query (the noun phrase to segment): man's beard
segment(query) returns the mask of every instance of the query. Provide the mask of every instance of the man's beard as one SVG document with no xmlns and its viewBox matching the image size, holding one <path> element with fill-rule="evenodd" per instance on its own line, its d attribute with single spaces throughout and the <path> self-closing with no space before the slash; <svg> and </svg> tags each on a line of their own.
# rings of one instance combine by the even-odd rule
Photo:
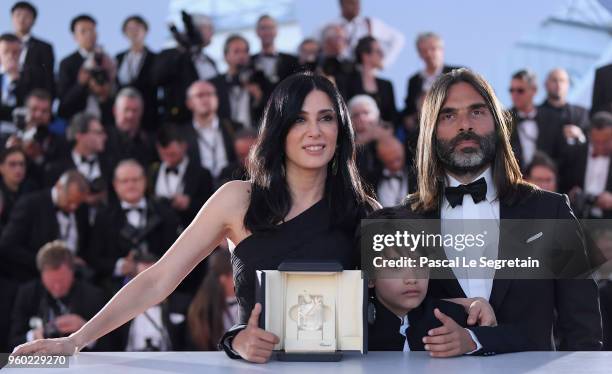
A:
<svg viewBox="0 0 612 374">
<path fill-rule="evenodd" d="M 474 173 L 482 170 L 484 166 L 492 162 L 495 156 L 497 135 L 495 130 L 484 136 L 480 136 L 471 131 L 469 132 L 462 132 L 452 139 L 448 141 L 437 139 L 435 147 L 437 156 L 446 169 L 451 172 L 458 175 L 464 175 Z M 460 151 L 454 150 L 460 141 L 471 140 L 478 142 L 479 147 L 465 147 Z"/>
</svg>

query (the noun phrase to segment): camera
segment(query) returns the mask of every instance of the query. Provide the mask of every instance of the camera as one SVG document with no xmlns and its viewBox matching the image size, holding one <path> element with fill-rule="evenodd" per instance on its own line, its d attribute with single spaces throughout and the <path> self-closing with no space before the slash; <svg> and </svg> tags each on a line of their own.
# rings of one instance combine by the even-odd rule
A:
<svg viewBox="0 0 612 374">
<path fill-rule="evenodd" d="M 18 132 L 24 132 L 28 122 L 30 115 L 29 111 L 27 107 L 16 107 L 12 112 L 12 116 L 13 122 Z"/>
<path fill-rule="evenodd" d="M 93 55 L 86 60 L 84 65 L 85 69 L 89 72 L 91 76 L 98 85 L 102 85 L 108 83 L 110 79 L 109 75 L 105 67 L 103 66 L 105 54 L 101 48 L 97 47 Z"/>
<path fill-rule="evenodd" d="M 184 27 L 184 33 L 179 32 L 174 22 L 169 25 L 169 29 L 173 37 L 180 46 L 192 53 L 196 53 L 202 48 L 203 40 L 199 30 L 197 30 L 194 24 L 192 16 L 188 13 L 183 10 L 181 12 L 181 16 Z"/>
<path fill-rule="evenodd" d="M 574 211 L 577 217 L 582 218 L 589 218 L 591 210 L 594 207 L 597 200 L 597 196 L 581 191 L 575 195 L 573 205 Z"/>
</svg>

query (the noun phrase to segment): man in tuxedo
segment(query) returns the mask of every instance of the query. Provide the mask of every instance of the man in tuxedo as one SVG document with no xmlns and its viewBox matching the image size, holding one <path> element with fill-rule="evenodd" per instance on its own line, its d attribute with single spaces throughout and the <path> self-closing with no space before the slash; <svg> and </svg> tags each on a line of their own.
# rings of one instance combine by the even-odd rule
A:
<svg viewBox="0 0 612 374">
<path fill-rule="evenodd" d="M 44 245 L 38 252 L 36 258 L 37 267 L 41 277 L 22 285 L 19 289 L 13 309 L 11 319 L 10 346 L 14 347 L 27 341 L 46 338 L 54 338 L 66 336 L 77 331 L 102 308 L 106 300 L 102 291 L 82 280 L 75 278 L 75 262 L 73 253 L 60 241 L 52 241 Z M 88 344 L 87 349 L 105 350 L 109 347 L 104 344 L 107 339 L 103 338 Z"/>
<path fill-rule="evenodd" d="M 169 125 L 163 127 L 158 133 L 156 146 L 161 162 L 152 165 L 150 172 L 150 188 L 154 197 L 169 204 L 181 219 L 182 227 L 187 227 L 205 202 L 213 194 L 213 181 L 210 172 L 199 163 L 187 157 L 187 150 L 188 146 L 183 134 L 178 128 Z"/>
<path fill-rule="evenodd" d="M 518 164 L 510 148 L 508 127 L 499 102 L 489 84 L 480 76 L 466 69 L 457 69 L 437 79 L 424 104 L 417 163 L 418 190 L 407 202 L 406 208 L 427 218 L 441 218 L 441 235 L 447 234 L 451 223 L 474 219 L 492 221 L 486 236 L 485 245 L 489 259 L 507 259 L 523 253 L 537 254 L 536 248 L 550 248 L 550 256 L 541 258 L 561 267 L 555 276 L 535 278 L 537 269 L 530 268 L 517 280 L 517 268 L 471 270 L 442 268 L 436 279 L 431 279 L 429 293 L 436 298 L 482 297 L 490 301 L 499 324 L 494 327 L 470 327 L 477 344 L 476 354 L 490 355 L 504 352 L 526 350 L 550 350 L 554 348 L 552 340 L 554 324 L 560 350 L 601 350 L 602 331 L 597 288 L 593 279 L 570 279 L 590 271 L 581 230 L 565 196 L 536 189 L 523 182 Z M 438 356 L 449 356 L 450 352 L 443 333 L 425 337 L 426 349 Z M 436 252 L 429 252 L 444 259 L 459 255 L 455 248 L 445 245 Z M 530 230 L 512 230 L 517 219 L 527 220 Z M 555 224 L 549 227 L 542 222 L 555 218 Z"/>
<path fill-rule="evenodd" d="M 151 253 L 161 257 L 178 236 L 178 219 L 172 210 L 164 204 L 145 198 L 146 184 L 146 179 L 143 167 L 136 161 L 132 159 L 120 161 L 115 170 L 113 183 L 116 199 L 112 199 L 107 206 L 99 210 L 93 230 L 90 251 L 92 258 L 91 264 L 96 273 L 96 280 L 102 284 L 116 288 L 136 275 L 136 267 L 135 256 L 141 253 Z M 109 283 L 111 276 L 113 282 Z"/>
<path fill-rule="evenodd" d="M 253 66 L 250 60 L 248 40 L 237 34 L 232 34 L 226 40 L 224 46 L 224 57 L 228 67 L 227 72 L 219 75 L 209 81 L 215 85 L 219 102 L 219 113 L 221 117 L 230 119 L 241 124 L 246 127 L 258 128 L 260 119 L 265 105 L 267 96 L 271 93 L 271 84 L 267 79 L 264 73 Z"/>
<path fill-rule="evenodd" d="M 154 133 L 157 129 L 158 125 L 158 110 L 157 87 L 153 82 L 152 77 L 152 70 L 157 54 L 151 51 L 145 44 L 145 38 L 148 31 L 148 24 L 142 17 L 135 15 L 127 18 L 123 23 L 122 29 L 123 33 L 130 42 L 130 46 L 128 50 L 123 51 L 116 55 L 117 69 L 117 77 L 116 81 L 118 89 L 126 87 L 132 87 L 138 90 L 143 97 L 143 121 L 142 128 L 148 132 Z"/>
<path fill-rule="evenodd" d="M 55 62 L 53 48 L 49 43 L 32 36 L 31 31 L 37 16 L 37 10 L 31 3 L 24 1 L 19 1 L 12 6 L 11 11 L 11 19 L 15 35 L 21 40 L 22 46 L 22 50 L 19 58 L 21 69 L 25 71 L 33 69 L 41 70 L 43 74 L 44 79 L 40 87 L 47 90 L 53 97 L 55 90 L 54 63 Z"/>
<path fill-rule="evenodd" d="M 207 54 L 205 49 L 211 42 L 214 32 L 212 18 L 202 14 L 192 14 L 193 25 L 200 40 L 191 40 L 196 44 L 188 46 L 179 44 L 177 47 L 164 50 L 157 56 L 152 72 L 152 78 L 154 85 L 163 89 L 163 120 L 178 123 L 186 122 L 190 119 L 189 112 L 185 105 L 187 88 L 194 82 L 198 80 L 210 80 L 219 74 L 215 61 Z"/>
<path fill-rule="evenodd" d="M 440 36 L 432 32 L 426 32 L 418 35 L 416 41 L 416 48 L 420 57 L 423 61 L 425 65 L 424 69 L 416 73 L 409 78 L 407 89 L 407 95 L 405 99 L 405 107 L 402 116 L 407 117 L 417 113 L 417 103 L 420 96 L 428 91 L 437 77 L 458 67 L 444 64 L 444 42 Z"/>
<path fill-rule="evenodd" d="M 592 95 L 591 115 L 592 115 L 600 111 L 605 111 L 612 112 L 612 63 L 598 68 L 595 72 L 595 76 Z"/>
<path fill-rule="evenodd" d="M 416 186 L 416 182 L 413 175 L 406 162 L 404 147 L 398 139 L 392 136 L 387 136 L 377 141 L 376 146 L 377 157 L 384 167 L 378 176 L 376 185 L 376 189 L 378 200 L 383 207 L 390 207 L 400 205 L 406 196 L 414 191 Z"/>
<path fill-rule="evenodd" d="M 561 124 L 553 121 L 547 121 L 545 110 L 539 110 L 535 105 L 533 100 L 537 92 L 537 80 L 535 74 L 528 70 L 521 70 L 513 74 L 509 90 L 512 98 L 513 106 L 511 110 L 513 121 L 511 128 L 511 142 L 513 150 L 523 172 L 531 162 L 536 151 L 542 151 L 558 162 L 562 147 L 566 144 Z"/>
<path fill-rule="evenodd" d="M 583 130 L 588 126 L 589 114 L 587 109 L 578 105 L 571 104 L 567 102 L 567 96 L 570 84 L 570 77 L 566 70 L 561 68 L 555 68 L 549 72 L 545 84 L 547 95 L 546 100 L 538 107 L 538 111 L 542 111 L 543 123 L 557 123 L 562 129 L 567 144 L 584 143 L 586 140 Z"/>
<path fill-rule="evenodd" d="M 113 108 L 115 126 L 107 128 L 108 144 L 106 154 L 112 155 L 113 158 L 118 161 L 124 159 L 132 158 L 137 160 L 146 168 L 157 159 L 154 142 L 151 133 L 145 132 L 142 127 L 143 121 L 143 107 L 144 101 L 140 92 L 136 89 L 132 87 L 125 87 L 118 92 Z"/>
<path fill-rule="evenodd" d="M 588 142 L 570 147 L 562 165 L 562 192 L 567 193 L 577 213 L 584 218 L 612 218 L 612 162 L 610 162 L 612 153 L 612 114 L 602 111 L 593 116 L 588 133 Z"/>
<path fill-rule="evenodd" d="M 318 69 L 327 77 L 337 85 L 340 85 L 345 77 L 355 71 L 355 66 L 347 40 L 346 32 L 339 24 L 329 24 L 323 28 L 321 35 L 321 52 L 318 64 Z"/>
<path fill-rule="evenodd" d="M 89 185 L 83 176 L 75 170 L 69 170 L 61 176 L 52 188 L 30 194 L 18 200 L 14 208 L 8 223 L 2 232 L 0 239 L 0 266 L 3 273 L 16 280 L 23 281 L 34 279 L 38 274 L 35 264 L 35 255 L 44 244 L 57 239 L 65 241 L 68 247 L 75 256 L 78 265 L 86 265 L 88 237 L 89 231 L 87 212 L 82 204 L 85 200 L 89 191 Z"/>
<path fill-rule="evenodd" d="M 189 87 L 187 95 L 187 107 L 192 113 L 193 121 L 181 127 L 188 144 L 188 153 L 189 159 L 199 164 L 210 172 L 215 182 L 221 171 L 228 163 L 233 162 L 236 158 L 233 148 L 233 143 L 236 132 L 243 126 L 218 113 L 219 101 L 216 88 L 212 83 L 205 81 L 196 81 Z"/>
<path fill-rule="evenodd" d="M 60 62 L 58 84 L 58 94 L 60 101 L 57 115 L 69 121 L 73 115 L 83 111 L 98 116 L 105 125 L 112 123 L 112 83 L 114 79 L 114 64 L 111 58 L 101 50 L 97 43 L 96 19 L 86 14 L 81 14 L 71 20 L 70 29 L 77 44 L 78 49 Z"/>
<path fill-rule="evenodd" d="M 0 138 L 5 141 L 7 137 L 17 131 L 17 124 L 13 122 L 13 112 L 16 107 L 23 106 L 27 94 L 33 89 L 42 87 L 44 77 L 41 69 L 34 67 L 27 67 L 21 68 L 19 60 L 22 49 L 22 44 L 19 38 L 12 34 L 2 34 L 0 37 Z"/>
<path fill-rule="evenodd" d="M 113 162 L 106 150 L 106 142 L 107 136 L 103 126 L 95 116 L 87 113 L 79 113 L 71 120 L 68 136 L 74 143 L 72 149 L 60 159 L 50 164 L 45 173 L 46 178 L 45 185 L 52 185 L 63 172 L 70 169 L 76 169 L 85 177 L 91 187 L 87 199 L 88 206 L 99 206 L 106 198 Z"/>
<path fill-rule="evenodd" d="M 298 61 L 295 56 L 277 51 L 274 43 L 277 35 L 277 24 L 275 19 L 268 15 L 262 15 L 258 20 L 256 24 L 256 33 L 261 42 L 261 51 L 251 57 L 252 64 L 256 70 L 262 71 L 269 82 L 273 85 L 275 85 L 288 76 L 295 72 L 298 67 Z"/>
<path fill-rule="evenodd" d="M 377 140 L 384 136 L 384 131 L 381 126 L 380 116 L 380 112 L 375 100 L 371 97 L 367 95 L 359 95 L 352 98 L 348 103 L 348 107 L 355 133 L 356 153 L 356 160 L 357 166 L 363 179 L 372 189 L 376 189 L 383 167 L 376 153 L 376 144 Z"/>
<path fill-rule="evenodd" d="M 317 39 L 311 38 L 306 38 L 299 44 L 298 49 L 298 66 L 299 71 L 316 71 L 320 52 L 320 44 Z"/>
</svg>

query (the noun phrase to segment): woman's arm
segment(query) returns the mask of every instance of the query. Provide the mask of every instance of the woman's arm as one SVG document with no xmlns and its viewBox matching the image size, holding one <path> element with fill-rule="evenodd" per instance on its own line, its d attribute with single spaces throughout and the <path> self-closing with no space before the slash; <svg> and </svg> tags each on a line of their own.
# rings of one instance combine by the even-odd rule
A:
<svg viewBox="0 0 612 374">
<path fill-rule="evenodd" d="M 20 355 L 37 353 L 56 354 L 72 354 L 78 352 L 82 347 L 112 331 L 166 298 L 196 265 L 204 259 L 231 230 L 232 215 L 242 211 L 248 199 L 248 190 L 245 182 L 229 182 L 220 188 L 206 203 L 193 221 L 158 262 L 126 284 L 96 315 L 79 330 L 66 338 L 38 340 L 21 345 L 14 350 L 13 355 Z"/>
<path fill-rule="evenodd" d="M 464 307 L 465 310 L 468 315 L 467 324 L 471 326 L 475 325 L 482 326 L 496 326 L 497 322 L 495 313 L 491 305 L 486 299 L 479 297 L 472 298 L 457 298 L 443 299 L 458 304 Z"/>
</svg>

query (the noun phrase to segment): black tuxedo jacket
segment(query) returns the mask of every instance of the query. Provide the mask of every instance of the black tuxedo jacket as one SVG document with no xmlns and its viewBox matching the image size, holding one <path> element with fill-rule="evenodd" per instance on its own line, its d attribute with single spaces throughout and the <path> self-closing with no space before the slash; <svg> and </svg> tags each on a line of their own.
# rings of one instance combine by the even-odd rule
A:
<svg viewBox="0 0 612 374">
<path fill-rule="evenodd" d="M 26 57 L 24 63 L 24 67 L 40 69 L 44 76 L 43 85 L 39 88 L 44 88 L 52 95 L 54 95 L 55 91 L 54 61 L 55 63 L 54 53 L 52 45 L 35 37 L 31 36 L 28 42 Z"/>
<path fill-rule="evenodd" d="M 538 110 L 535 119 L 538 129 L 538 137 L 536 141 L 536 149 L 545 153 L 556 161 L 560 160 L 561 152 L 566 145 L 566 143 L 560 123 L 551 119 L 551 116 L 544 110 Z M 517 128 L 519 123 L 519 119 L 516 109 L 512 107 L 511 112 L 512 116 L 511 137 L 511 146 L 523 172 L 528 166 L 525 161 L 522 152 L 522 148 Z"/>
<path fill-rule="evenodd" d="M 299 65 L 297 57 L 293 55 L 280 52 L 278 52 L 278 56 L 276 66 L 276 74 L 278 78 L 277 82 L 270 82 L 275 85 L 290 75 L 298 71 Z M 251 61 L 254 66 L 257 67 L 258 61 L 262 56 L 261 52 L 251 56 Z"/>
<path fill-rule="evenodd" d="M 10 345 L 13 347 L 25 342 L 27 332 L 31 329 L 29 323 L 30 318 L 37 317 L 45 321 L 48 317 L 49 304 L 53 300 L 39 279 L 35 279 L 23 285 L 19 289 L 12 312 L 11 322 Z M 92 285 L 80 280 L 75 279 L 72 287 L 67 296 L 63 300 L 71 312 L 78 315 L 87 321 L 93 317 L 104 305 L 106 299 L 102 291 Z M 94 350 L 100 351 L 104 351 L 110 348 L 108 344 L 109 340 L 102 338 L 95 343 Z"/>
<path fill-rule="evenodd" d="M 236 132 L 243 128 L 242 124 L 220 117 L 219 120 L 219 128 L 221 129 L 226 156 L 229 164 L 230 163 L 236 160 L 233 143 Z M 188 144 L 188 155 L 191 162 L 201 165 L 201 159 L 198 141 L 198 134 L 194 128 L 192 123 L 185 123 L 180 127 Z"/>
<path fill-rule="evenodd" d="M 560 191 L 567 194 L 573 187 L 579 187 L 584 190 L 589 147 L 588 142 L 570 147 L 568 147 L 559 168 L 560 172 L 559 179 L 560 180 L 559 187 Z M 612 192 L 612 163 L 611 163 L 608 170 L 605 192 L 608 191 Z M 612 218 L 612 211 L 603 211 L 604 215 L 604 218 Z"/>
<path fill-rule="evenodd" d="M 407 86 L 407 95 L 404 101 L 405 103 L 405 107 L 403 111 L 403 116 L 411 115 L 417 112 L 417 103 L 418 99 L 422 92 L 423 82 L 420 72 L 417 72 L 409 78 Z M 447 73 L 455 69 L 461 68 L 458 66 L 454 66 L 444 65 L 443 67 L 442 74 Z"/>
<path fill-rule="evenodd" d="M 124 257 L 134 248 L 133 242 L 134 236 L 126 229 L 128 225 L 126 216 L 117 200 L 98 211 L 92 233 L 92 238 L 89 252 L 90 260 L 86 260 L 95 271 L 97 280 L 101 281 L 112 276 L 116 262 L 119 258 Z M 143 241 L 147 243 L 149 252 L 161 257 L 178 237 L 178 219 L 172 210 L 163 204 L 148 199 L 146 213 L 146 227 L 144 228 Z"/>
<path fill-rule="evenodd" d="M 43 245 L 54 240 L 60 239 L 60 230 L 56 215 L 57 210 L 52 201 L 50 188 L 24 196 L 19 199 L 14 207 L 7 225 L 3 230 L 0 239 L 0 265 L 13 279 L 28 280 L 37 276 L 38 272 L 35 262 L 36 254 Z M 89 232 L 87 209 L 82 205 L 75 214 L 78 234 L 78 250 L 76 254 L 83 258 L 87 258 L 87 247 Z"/>
<path fill-rule="evenodd" d="M 157 56 L 153 65 L 152 72 L 152 79 L 154 86 L 162 88 L 164 93 L 163 105 L 163 120 L 175 123 L 182 123 L 190 120 L 191 114 L 186 107 L 186 92 L 189 86 L 194 82 L 199 80 L 199 76 L 189 53 L 180 51 L 176 48 L 172 48 L 161 51 Z M 209 58 L 209 62 L 216 68 L 215 61 Z"/>
<path fill-rule="evenodd" d="M 461 326 L 467 327 L 467 315 L 463 307 L 457 304 L 447 301 L 434 299 L 430 297 L 426 297 L 420 305 L 408 313 L 408 318 L 409 326 L 406 332 L 406 338 L 399 332 L 402 321 L 375 298 L 370 302 L 374 303 L 376 310 L 376 318 L 373 324 L 368 325 L 368 351 L 402 351 L 407 338 L 410 351 L 424 351 L 423 337 L 428 336 L 428 330 L 442 326 L 442 323 L 434 316 L 434 309 L 437 308 L 443 313 L 450 317 Z"/>
<path fill-rule="evenodd" d="M 356 71 L 348 75 L 344 76 L 338 84 L 341 91 L 347 103 L 352 97 L 362 94 L 370 95 L 376 102 L 380 111 L 380 117 L 385 121 L 395 125 L 397 121 L 397 112 L 395 104 L 395 98 L 392 83 L 388 80 L 380 78 L 376 78 L 376 82 L 378 90 L 376 93 L 372 94 L 368 93 L 364 90 L 361 75 L 358 71 Z"/>
<path fill-rule="evenodd" d="M 45 73 L 41 67 L 24 65 L 16 82 L 15 92 L 14 92 L 16 104 L 15 106 L 10 106 L 3 104 L 0 105 L 0 121 L 13 122 L 12 112 L 17 107 L 25 105 L 25 100 L 28 94 L 34 89 L 39 88 L 46 89 L 45 82 Z M 5 77 L 3 73 L 0 73 L 0 85 L 3 84 Z M 2 92 L 0 89 L 0 100 L 3 100 L 2 96 Z"/>
<path fill-rule="evenodd" d="M 526 279 L 529 273 L 523 273 L 520 279 L 512 278 L 517 269 L 496 272 L 489 301 L 497 317 L 498 327 L 470 327 L 484 348 L 478 353 L 486 355 L 529 350 L 550 350 L 555 348 L 552 339 L 554 325 L 561 344 L 556 349 L 565 350 L 601 350 L 602 330 L 597 288 L 593 279 L 569 279 L 583 273 L 589 265 L 584 246 L 584 239 L 565 196 L 519 185 L 519 197 L 513 204 L 500 202 L 500 216 L 501 220 L 498 259 L 508 259 L 516 257 L 526 258 L 528 252 L 540 247 L 537 239 L 528 245 L 524 245 L 534 232 L 524 232 L 525 224 L 517 224 L 515 220 L 565 220 L 563 225 L 544 226 L 540 242 L 553 247 L 554 253 L 560 258 L 551 258 L 552 263 L 558 260 L 561 264 L 553 264 L 561 276 L 555 279 Z M 428 295 L 437 298 L 460 298 L 467 297 L 450 268 L 444 279 L 430 279 Z M 439 218 L 439 211 L 425 213 L 424 218 Z M 531 221 L 537 234 L 536 221 Z M 446 257 L 442 249 L 441 256 Z"/>
<path fill-rule="evenodd" d="M 119 161 L 130 158 L 138 161 L 145 169 L 158 159 L 153 137 L 142 129 L 132 138 L 115 127 L 109 127 L 106 130 L 107 136 L 106 151 L 103 153 L 113 159 L 109 160 L 111 166 L 116 165 Z"/>
<path fill-rule="evenodd" d="M 137 89 L 142 95 L 144 103 L 144 108 L 142 120 L 142 128 L 148 131 L 152 132 L 156 131 L 158 124 L 158 111 L 157 88 L 153 79 L 153 69 L 157 55 L 145 47 L 144 52 L 144 57 L 141 64 L 138 76 L 131 82 L 123 86 L 117 79 L 116 82 L 118 89 L 126 87 L 132 87 Z M 126 55 L 129 51 L 125 50 L 116 55 L 117 69 L 121 66 Z"/>
<path fill-rule="evenodd" d="M 62 158 L 48 164 L 45 169 L 45 174 L 44 185 L 47 187 L 52 187 L 65 171 L 72 169 L 76 169 L 76 165 L 72 157 L 72 148 L 70 148 L 67 153 L 64 154 Z M 106 151 L 98 155 L 98 159 L 100 167 L 101 177 L 105 182 L 105 186 L 109 187 L 112 180 L 112 174 L 115 161 L 108 156 Z"/>
<path fill-rule="evenodd" d="M 593 89 L 591 111 L 591 115 L 592 115 L 599 111 L 612 111 L 612 89 L 610 88 L 612 84 L 612 63 L 596 69 Z"/>
<path fill-rule="evenodd" d="M 85 60 L 77 50 L 60 61 L 57 91 L 60 102 L 58 110 L 58 115 L 68 121 L 74 115 L 84 110 L 87 105 L 87 99 L 90 93 L 88 87 L 78 83 L 78 73 Z M 104 125 L 113 124 L 112 106 L 113 104 L 111 97 L 104 102 L 99 104 L 102 115 L 101 121 Z"/>
<path fill-rule="evenodd" d="M 190 159 L 182 179 L 183 187 L 183 193 L 190 197 L 190 204 L 188 209 L 182 212 L 176 211 L 177 215 L 179 215 L 181 219 L 183 227 L 186 227 L 193 219 L 203 205 L 213 193 L 213 182 L 212 177 L 209 171 L 201 166 L 201 164 Z M 157 163 L 151 166 L 149 174 L 149 188 L 151 197 L 155 195 L 155 189 L 159 175 L 160 168 L 160 164 Z"/>
</svg>

